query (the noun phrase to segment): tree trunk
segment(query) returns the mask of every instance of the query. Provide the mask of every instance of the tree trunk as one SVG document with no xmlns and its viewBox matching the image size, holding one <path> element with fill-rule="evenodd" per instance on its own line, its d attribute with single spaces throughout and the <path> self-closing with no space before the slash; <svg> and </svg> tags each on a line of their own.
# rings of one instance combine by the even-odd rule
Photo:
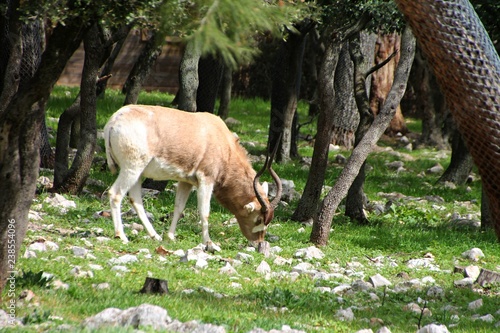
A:
<svg viewBox="0 0 500 333">
<path fill-rule="evenodd" d="M 500 59 L 484 27 L 469 1 L 461 0 L 440 1 L 422 0 L 418 1 L 396 0 L 397 4 L 414 30 L 423 51 L 426 56 L 446 99 L 447 104 L 480 173 L 483 186 L 488 197 L 491 214 L 498 240 L 500 241 L 500 152 L 498 148 L 500 144 L 500 86 Z"/>
<path fill-rule="evenodd" d="M 345 40 L 362 29 L 369 19 L 366 15 L 345 31 L 333 35 L 337 36 L 328 41 L 325 50 L 319 72 L 318 79 L 319 115 L 317 123 L 317 130 L 312 160 L 306 185 L 304 191 L 294 212 L 291 219 L 297 221 L 310 221 L 317 213 L 325 176 L 328 160 L 328 153 L 332 136 L 335 113 L 335 103 L 336 93 L 335 89 L 336 71 L 339 60 L 340 51 Z"/>
<path fill-rule="evenodd" d="M 67 61 L 78 47 L 87 28 L 78 18 L 70 21 L 64 26 L 59 25 L 55 27 L 47 42 L 47 46 L 42 56 L 42 60 L 35 74 L 26 88 L 18 90 L 15 83 L 18 79 L 20 59 L 22 59 L 21 36 L 20 30 L 21 24 L 17 17 L 11 16 L 10 33 L 10 43 L 4 46 L 10 48 L 10 59 L 4 71 L 5 75 L 0 106 L 0 283 L 0 294 L 7 280 L 15 269 L 14 264 L 19 254 L 19 250 L 27 230 L 29 208 L 34 197 L 38 175 L 40 157 L 39 152 L 39 139 L 40 127 L 43 117 L 43 109 L 32 109 L 33 104 L 41 100 L 47 99 L 53 86 L 62 72 Z M 13 0 L 11 4 L 16 10 L 19 6 L 19 1 Z"/>
<path fill-rule="evenodd" d="M 481 230 L 486 230 L 493 229 L 494 225 L 490 210 L 489 201 L 487 194 L 485 191 L 484 186 L 482 187 L 481 204 Z"/>
<path fill-rule="evenodd" d="M 222 81 L 221 92 L 220 103 L 219 107 L 218 114 L 224 120 L 228 118 L 231 99 L 232 89 L 232 78 L 233 72 L 231 68 L 227 65 L 224 66 Z"/>
<path fill-rule="evenodd" d="M 370 108 L 367 86 L 367 68 L 371 64 L 364 60 L 372 57 L 365 58 L 362 52 L 361 41 L 361 34 L 358 34 L 356 38 L 352 40 L 349 44 L 350 57 L 354 65 L 354 93 L 356 105 L 360 117 L 358 126 L 356 130 L 354 146 L 357 146 L 368 130 L 373 122 L 374 118 Z M 364 162 L 361 167 L 359 172 L 348 191 L 346 201 L 345 215 L 363 224 L 368 222 L 364 209 L 367 200 L 363 189 L 365 180 L 365 170 L 366 162 Z M 370 46 L 362 49 L 374 50 Z M 366 38 L 366 42 L 369 42 L 369 38 Z"/>
<path fill-rule="evenodd" d="M 185 48 L 181 61 L 179 71 L 179 76 L 180 84 L 178 94 L 177 103 L 180 110 L 195 112 L 197 110 L 196 101 L 197 100 L 196 96 L 199 83 L 198 72 L 198 65 L 200 57 L 200 51 L 192 42 L 188 42 Z"/>
<path fill-rule="evenodd" d="M 372 112 L 376 115 L 379 113 L 392 86 L 395 74 L 394 75 L 399 59 L 399 54 L 393 59 L 395 60 L 372 75 L 372 81 L 370 101 Z M 401 40 L 400 36 L 395 33 L 390 34 L 379 34 L 375 51 L 375 65 L 383 61 L 389 57 L 389 55 L 400 48 Z M 394 135 L 399 132 L 405 135 L 408 131 L 400 106 L 398 105 L 395 115 L 386 131 L 387 134 Z"/>
<path fill-rule="evenodd" d="M 85 59 L 82 73 L 82 77 L 80 93 L 80 138 L 77 151 L 70 169 L 57 176 L 58 183 L 54 175 L 54 190 L 62 193 L 79 194 L 83 188 L 90 172 L 95 151 L 97 133 L 96 124 L 96 86 L 99 69 L 103 60 L 104 50 L 103 38 L 101 38 L 98 25 L 94 24 L 84 38 Z"/>
<path fill-rule="evenodd" d="M 329 192 L 323 201 L 319 213 L 314 219 L 310 240 L 317 245 L 326 245 L 328 241 L 333 215 L 341 201 L 346 195 L 352 183 L 358 174 L 361 167 L 365 161 L 373 146 L 379 139 L 393 118 L 397 108 L 404 93 L 415 51 L 415 40 L 409 28 L 406 28 L 403 34 L 400 59 L 396 72 L 393 85 L 379 113 L 370 128 L 356 148 L 353 150 L 352 154 L 337 180 L 334 186 Z"/>
<path fill-rule="evenodd" d="M 416 112 L 422 116 L 422 134 L 416 145 L 419 146 L 431 146 L 440 149 L 445 149 L 449 147 L 450 124 L 449 113 L 442 93 L 436 81 L 435 77 L 431 71 L 427 62 L 418 47 L 412 71 L 413 75 L 413 85 L 415 89 L 416 99 Z"/>
<path fill-rule="evenodd" d="M 473 161 L 471 156 L 459 131 L 455 130 L 453 137 L 452 146 L 452 153 L 450 163 L 448 167 L 440 178 L 437 183 L 452 182 L 458 185 L 464 184 L 469 176 L 473 166 Z"/>
<path fill-rule="evenodd" d="M 126 94 L 124 105 L 132 104 L 136 104 L 143 85 L 162 50 L 162 46 L 164 42 L 164 34 L 154 31 L 153 31 L 150 38 L 144 47 L 134 66 L 131 71 L 123 88 Z"/>
<path fill-rule="evenodd" d="M 198 70 L 199 85 L 198 85 L 196 97 L 196 106 L 197 111 L 214 113 L 215 105 L 220 84 L 222 77 L 224 66 L 220 59 L 213 55 L 204 55 L 199 59 Z"/>
<path fill-rule="evenodd" d="M 314 23 L 309 20 L 305 20 L 295 26 L 298 32 L 290 31 L 287 40 L 282 42 L 275 64 L 274 76 L 271 100 L 271 115 L 269 133 L 270 148 L 274 150 L 281 132 L 282 134 L 276 158 L 277 162 L 287 162 L 292 158 L 291 151 L 299 151 L 296 147 L 296 137 L 293 136 L 294 131 L 292 127 L 296 116 L 296 112 L 301 80 L 305 42 L 305 38 L 309 31 L 314 27 Z"/>
</svg>

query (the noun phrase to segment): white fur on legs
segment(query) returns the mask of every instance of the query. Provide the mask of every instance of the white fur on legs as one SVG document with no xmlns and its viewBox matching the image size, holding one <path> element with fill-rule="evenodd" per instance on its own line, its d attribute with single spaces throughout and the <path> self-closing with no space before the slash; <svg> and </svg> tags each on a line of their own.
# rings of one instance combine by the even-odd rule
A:
<svg viewBox="0 0 500 333">
<path fill-rule="evenodd" d="M 193 186 L 191 184 L 183 182 L 179 182 L 177 185 L 176 195 L 175 200 L 175 204 L 172 222 L 168 234 L 168 238 L 174 241 L 175 237 L 175 232 L 178 220 L 179 220 L 182 213 L 184 209 L 190 193 Z"/>
<path fill-rule="evenodd" d="M 143 205 L 141 190 L 141 183 L 139 179 L 130 189 L 128 193 L 129 195 L 129 199 L 131 203 L 139 218 L 145 227 L 150 237 L 158 241 L 162 241 L 162 238 L 154 229 L 152 225 L 148 219 L 145 211 Z"/>
<path fill-rule="evenodd" d="M 204 244 L 207 245 L 209 252 L 212 247 L 212 243 L 209 235 L 208 224 L 208 220 L 210 212 L 210 200 L 212 195 L 213 187 L 213 183 L 205 184 L 201 180 L 198 188 L 197 193 L 198 208 L 201 220 L 202 228 L 202 239 Z"/>
<path fill-rule="evenodd" d="M 115 237 L 119 237 L 124 243 L 128 243 L 128 239 L 124 233 L 123 226 L 121 216 L 121 203 L 124 196 L 129 190 L 139 179 L 140 175 L 132 172 L 126 172 L 126 170 L 121 170 L 120 174 L 114 183 L 111 187 L 109 191 L 109 197 L 112 217 L 114 225 L 115 231 Z"/>
</svg>

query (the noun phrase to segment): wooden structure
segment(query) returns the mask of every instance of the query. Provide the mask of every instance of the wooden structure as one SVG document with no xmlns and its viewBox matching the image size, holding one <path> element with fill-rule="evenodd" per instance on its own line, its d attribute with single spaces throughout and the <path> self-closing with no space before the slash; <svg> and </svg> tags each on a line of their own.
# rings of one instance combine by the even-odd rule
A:
<svg viewBox="0 0 500 333">
<path fill-rule="evenodd" d="M 178 88 L 178 72 L 183 50 L 183 45 L 179 38 L 172 37 L 167 37 L 162 52 L 144 85 L 143 89 L 147 91 L 160 91 L 175 94 Z M 145 44 L 147 39 L 140 30 L 133 30 L 129 34 L 115 63 L 112 72 L 112 76 L 108 82 L 108 88 L 121 89 Z M 81 76 L 84 60 L 84 50 L 82 44 L 68 62 L 57 83 L 58 85 L 73 86 L 80 86 Z"/>
</svg>

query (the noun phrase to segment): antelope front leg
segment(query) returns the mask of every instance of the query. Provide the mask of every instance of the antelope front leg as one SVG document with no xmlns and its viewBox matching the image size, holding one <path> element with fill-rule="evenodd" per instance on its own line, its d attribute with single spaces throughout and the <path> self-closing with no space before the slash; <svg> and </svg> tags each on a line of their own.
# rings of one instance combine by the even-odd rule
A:
<svg viewBox="0 0 500 333">
<path fill-rule="evenodd" d="M 198 205 L 199 212 L 201 220 L 202 228 L 202 238 L 203 244 L 205 244 L 208 252 L 214 252 L 221 249 L 216 246 L 212 242 L 209 235 L 208 224 L 208 220 L 210 212 L 210 201 L 213 189 L 213 184 L 205 184 L 200 182 L 197 193 Z"/>
<path fill-rule="evenodd" d="M 172 222 L 168 234 L 168 238 L 171 240 L 175 240 L 175 232 L 178 220 L 179 220 L 182 213 L 184 209 L 190 193 L 192 186 L 191 184 L 183 182 L 179 182 L 177 185 L 176 195 L 175 200 L 175 204 Z"/>
</svg>

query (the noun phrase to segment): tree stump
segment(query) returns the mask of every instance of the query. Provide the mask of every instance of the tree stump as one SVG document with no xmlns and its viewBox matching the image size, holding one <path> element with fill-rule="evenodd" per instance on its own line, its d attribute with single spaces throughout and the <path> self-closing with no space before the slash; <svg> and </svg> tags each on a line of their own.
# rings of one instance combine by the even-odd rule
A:
<svg viewBox="0 0 500 333">
<path fill-rule="evenodd" d="M 481 287 L 485 287 L 487 285 L 496 284 L 500 284 L 500 273 L 498 272 L 493 271 L 485 269 L 481 269 L 480 273 L 476 281 L 476 283 L 480 285 Z"/>
<path fill-rule="evenodd" d="M 167 294 L 169 293 L 168 286 L 168 281 L 154 278 L 146 277 L 145 283 L 140 291 L 140 293 L 154 294 Z"/>
</svg>

